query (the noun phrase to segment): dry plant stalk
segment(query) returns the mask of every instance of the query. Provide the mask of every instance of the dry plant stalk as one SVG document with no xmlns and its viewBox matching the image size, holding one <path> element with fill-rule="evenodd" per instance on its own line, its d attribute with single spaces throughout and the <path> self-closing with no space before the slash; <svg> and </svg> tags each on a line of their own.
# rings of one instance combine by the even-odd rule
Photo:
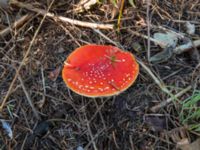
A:
<svg viewBox="0 0 200 150">
<path fill-rule="evenodd" d="M 84 27 L 100 29 L 104 29 L 106 30 L 110 29 L 114 29 L 114 25 L 112 24 L 101 24 L 88 22 L 82 21 L 77 20 L 61 16 L 58 16 L 52 13 L 47 12 L 47 11 L 42 9 L 34 8 L 32 5 L 23 3 L 16 0 L 11 0 L 10 4 L 17 6 L 21 8 L 24 8 L 29 10 L 40 14 L 44 16 L 45 15 L 51 18 L 56 22 L 60 21 L 66 23 L 70 23 L 70 24 Z"/>
<path fill-rule="evenodd" d="M 91 139 L 91 140 L 94 150 L 98 150 L 97 145 L 96 147 L 95 139 L 93 134 L 88 120 L 86 114 L 84 110 L 84 113 L 86 120 L 87 129 L 89 133 L 89 135 Z"/>
<path fill-rule="evenodd" d="M 116 43 L 116 42 L 112 40 L 104 34 L 99 30 L 97 29 L 92 29 L 102 37 L 111 43 L 118 47 L 122 48 L 123 50 L 123 46 L 118 43 Z"/>
<path fill-rule="evenodd" d="M 169 95 L 169 96 L 174 97 L 174 96 L 167 88 L 163 82 L 164 81 L 162 81 L 156 77 L 153 73 L 141 60 L 137 59 L 138 63 L 143 67 L 143 70 L 144 68 L 146 72 L 151 76 L 155 83 L 159 86 L 161 90 Z"/>
<path fill-rule="evenodd" d="M 40 117 L 35 107 L 34 108 L 34 104 L 33 104 L 30 96 L 27 90 L 26 89 L 26 88 L 22 79 L 20 75 L 18 75 L 18 80 L 19 80 L 23 90 L 26 96 L 28 102 L 31 107 L 34 114 L 37 119 L 40 120 Z"/>
<path fill-rule="evenodd" d="M 3 37 L 10 33 L 12 30 L 13 29 L 17 29 L 21 26 L 28 20 L 33 16 L 30 14 L 28 14 L 21 17 L 21 18 L 14 22 L 12 26 L 10 27 L 8 27 L 6 28 L 1 31 L 0 32 L 0 36 Z"/>
<path fill-rule="evenodd" d="M 164 47 L 165 43 L 159 41 L 151 37 L 149 37 L 136 31 L 134 31 L 130 29 L 128 29 L 129 32 L 134 35 L 144 38 L 148 40 L 149 38 L 150 41 L 156 43 L 154 44 L 163 45 Z"/>
<path fill-rule="evenodd" d="M 147 23 L 147 33 L 148 37 L 147 42 L 147 58 L 150 63 L 151 52 L 150 49 L 151 45 L 150 40 L 150 19 L 149 14 L 151 2 L 151 0 L 147 0 L 146 2 L 147 4 L 146 17 L 147 15 L 146 19 Z"/>
<path fill-rule="evenodd" d="M 168 99 L 154 106 L 150 109 L 152 112 L 155 112 L 159 110 L 159 109 L 164 107 L 168 104 L 172 102 L 173 98 L 168 98 Z M 188 87 L 184 89 L 175 95 L 175 98 L 177 98 L 181 96 L 187 92 L 192 88 L 192 86 L 188 86 Z"/>
</svg>

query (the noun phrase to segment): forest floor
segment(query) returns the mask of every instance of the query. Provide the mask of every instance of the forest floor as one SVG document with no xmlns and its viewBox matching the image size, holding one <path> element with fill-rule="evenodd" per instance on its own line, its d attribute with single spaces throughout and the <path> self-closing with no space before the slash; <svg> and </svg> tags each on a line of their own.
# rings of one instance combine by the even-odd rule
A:
<svg viewBox="0 0 200 150">
<path fill-rule="evenodd" d="M 43 149 L 54 150 L 58 149 L 73 150 L 168 150 L 176 149 L 189 150 L 196 150 L 200 149 L 200 60 L 200 0 L 194 0 L 113 0 L 107 1 L 87 0 L 82 5 L 79 0 L 36 0 L 9 0 L 1 0 L 0 5 L 0 103 L 0 150 L 13 149 L 17 150 L 24 149 Z M 137 58 L 140 67 L 140 71 L 137 79 L 131 87 L 119 95 L 106 98 L 87 98 L 70 91 L 63 81 L 61 73 L 66 57 L 77 48 L 87 44 L 112 45 L 133 53 Z"/>
</svg>

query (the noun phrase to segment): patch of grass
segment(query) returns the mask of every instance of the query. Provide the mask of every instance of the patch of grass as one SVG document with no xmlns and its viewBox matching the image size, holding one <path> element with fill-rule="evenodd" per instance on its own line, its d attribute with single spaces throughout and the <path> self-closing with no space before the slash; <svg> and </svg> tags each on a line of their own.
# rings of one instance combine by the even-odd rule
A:
<svg viewBox="0 0 200 150">
<path fill-rule="evenodd" d="M 188 126 L 189 130 L 194 130 L 192 131 L 200 132 L 200 122 L 199 124 L 200 118 L 200 91 L 194 91 L 193 95 L 190 97 L 181 102 L 182 107 L 181 110 L 179 117 L 180 120 L 182 124 Z"/>
</svg>

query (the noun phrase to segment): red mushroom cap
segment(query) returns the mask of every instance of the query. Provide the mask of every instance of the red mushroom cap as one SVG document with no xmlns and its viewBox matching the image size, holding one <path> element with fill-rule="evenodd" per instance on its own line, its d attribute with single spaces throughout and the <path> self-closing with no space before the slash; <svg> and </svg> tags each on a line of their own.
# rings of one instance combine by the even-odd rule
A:
<svg viewBox="0 0 200 150">
<path fill-rule="evenodd" d="M 86 45 L 78 48 L 70 54 L 65 62 L 64 67 L 62 71 L 62 76 L 64 81 L 69 88 L 76 93 L 84 96 L 91 97 L 100 97 L 116 95 L 120 93 L 125 90 L 133 84 L 137 77 L 139 72 L 139 66 L 134 57 L 132 53 L 120 50 L 119 48 L 113 46 L 95 45 Z"/>
</svg>

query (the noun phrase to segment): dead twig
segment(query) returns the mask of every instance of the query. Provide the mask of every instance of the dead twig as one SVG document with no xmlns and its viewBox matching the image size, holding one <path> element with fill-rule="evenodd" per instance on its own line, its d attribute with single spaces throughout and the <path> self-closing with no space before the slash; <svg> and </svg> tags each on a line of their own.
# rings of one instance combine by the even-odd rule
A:
<svg viewBox="0 0 200 150">
<path fill-rule="evenodd" d="M 103 105 L 104 107 L 104 103 L 99 107 L 96 99 L 94 97 L 94 102 L 96 106 L 97 111 L 99 114 L 103 124 L 104 129 L 106 129 L 106 126 L 104 118 L 101 112 L 101 106 Z M 100 99 L 103 100 L 103 98 Z M 99 108 L 100 108 L 100 109 L 99 110 Z"/>
<path fill-rule="evenodd" d="M 159 41 L 151 37 L 149 37 L 145 35 L 138 32 L 134 31 L 130 29 L 128 29 L 129 32 L 134 35 L 144 38 L 148 40 L 148 39 L 153 42 L 159 45 L 163 45 L 164 47 L 165 43 Z"/>
<path fill-rule="evenodd" d="M 91 28 L 102 29 L 108 30 L 109 29 L 114 29 L 114 25 L 112 24 L 101 24 L 88 22 L 82 21 L 77 20 L 61 16 L 56 16 L 55 14 L 51 13 L 48 12 L 42 9 L 34 8 L 32 5 L 23 3 L 16 0 L 11 0 L 11 2 L 10 3 L 21 8 L 24 8 L 29 10 L 40 14 L 44 16 L 45 15 L 51 18 L 55 21 L 57 22 L 60 21 L 66 23 L 68 23 L 79 26 Z"/>
<path fill-rule="evenodd" d="M 68 29 L 61 24 L 59 24 L 62 29 L 63 27 L 63 29 L 66 33 L 67 34 L 74 40 L 76 44 L 80 47 L 81 45 L 77 40 L 70 32 L 71 31 L 67 30 Z"/>
<path fill-rule="evenodd" d="M 27 50 L 22 60 L 22 61 L 19 66 L 17 70 L 16 69 L 16 73 L 12 81 L 6 94 L 1 104 L 0 108 L 0 112 L 2 112 L 4 106 L 12 90 L 13 86 L 15 82 L 18 77 L 19 73 L 23 66 L 25 61 L 27 58 L 30 52 L 32 47 L 37 35 L 38 35 L 40 29 L 46 17 L 46 16 L 45 14 L 41 21 L 36 31 L 35 32 L 33 37 Z M 47 10 L 48 12 L 51 7 L 54 1 L 55 0 L 53 0 L 48 8 L 49 9 Z"/>
<path fill-rule="evenodd" d="M 187 11 L 187 13 L 194 15 L 200 16 L 200 13 L 199 12 Z"/>
<path fill-rule="evenodd" d="M 164 81 L 162 81 L 156 77 L 153 73 L 141 60 L 137 59 L 138 63 L 143 67 L 143 70 L 144 68 L 146 72 L 151 76 L 155 83 L 159 86 L 162 91 L 166 93 L 172 97 L 174 97 L 174 96 L 167 88 L 163 82 Z"/>
<path fill-rule="evenodd" d="M 13 26 L 12 24 L 10 28 L 10 26 L 6 28 L 1 31 L 0 32 L 0 36 L 3 37 L 10 33 L 12 30 L 13 29 L 17 29 L 21 26 L 28 20 L 32 17 L 32 14 L 28 14 L 23 16 L 22 17 L 13 23 Z"/>
<path fill-rule="evenodd" d="M 98 138 L 103 132 L 104 130 L 105 132 L 105 129 L 101 129 L 99 132 L 94 135 L 94 140 Z M 87 150 L 88 148 L 92 143 L 91 139 L 86 146 L 83 148 Z"/>
<path fill-rule="evenodd" d="M 116 43 L 116 42 L 112 40 L 104 34 L 99 30 L 97 29 L 92 29 L 102 37 L 111 43 L 118 47 L 123 48 L 123 46 L 118 43 Z"/>
<path fill-rule="evenodd" d="M 151 54 L 150 51 L 151 44 L 150 41 L 150 22 L 149 11 L 151 3 L 151 0 L 146 0 L 147 5 L 147 9 L 146 13 L 147 17 L 146 16 L 147 26 L 147 33 L 148 37 L 147 42 L 147 58 L 149 62 L 150 60 L 151 55 L 149 54 Z"/>
<path fill-rule="evenodd" d="M 40 119 L 40 117 L 35 107 L 34 108 L 34 104 L 33 104 L 30 96 L 26 89 L 26 88 L 22 79 L 20 75 L 18 75 L 18 80 L 19 80 L 23 90 L 26 96 L 28 102 L 32 109 L 35 116 L 39 121 Z"/>
<path fill-rule="evenodd" d="M 150 109 L 152 112 L 155 112 L 159 110 L 159 109 L 164 107 L 168 104 L 172 102 L 173 98 L 168 98 L 168 99 L 154 106 Z M 188 86 L 188 87 L 184 89 L 175 95 L 175 98 L 177 98 L 181 96 L 187 92 L 192 88 L 192 86 Z"/>
<path fill-rule="evenodd" d="M 87 123 L 86 124 L 87 124 L 87 128 L 91 139 L 94 150 L 98 150 L 95 142 L 95 139 L 92 133 L 91 127 L 90 127 L 88 119 L 87 119 Z M 85 114 L 86 117 L 86 114 Z M 86 118 L 87 118 L 87 117 Z"/>
</svg>

